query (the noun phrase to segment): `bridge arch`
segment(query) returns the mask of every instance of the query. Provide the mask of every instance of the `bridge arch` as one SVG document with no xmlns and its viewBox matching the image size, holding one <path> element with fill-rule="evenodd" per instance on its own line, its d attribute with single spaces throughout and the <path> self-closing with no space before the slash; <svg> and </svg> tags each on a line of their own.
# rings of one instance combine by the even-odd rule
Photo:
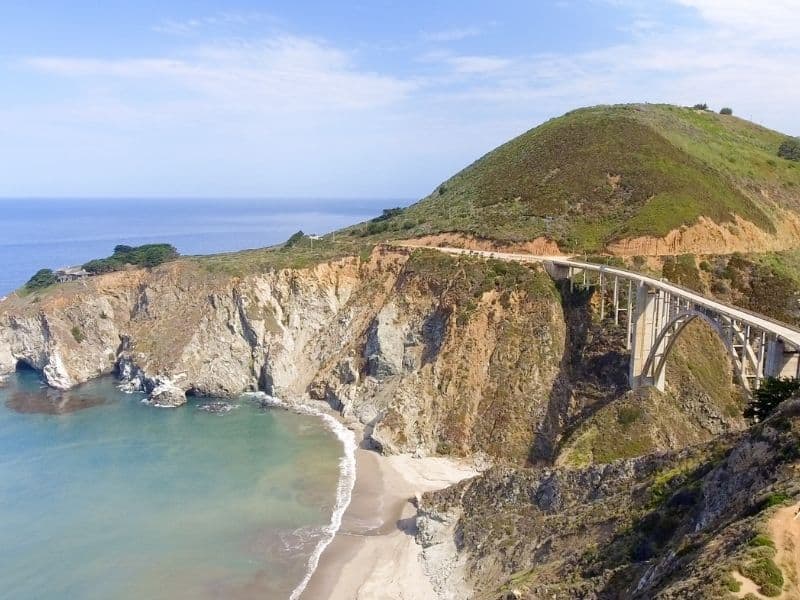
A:
<svg viewBox="0 0 800 600">
<path fill-rule="evenodd" d="M 717 335 L 725 347 L 731 360 L 734 372 L 739 384 L 747 390 L 751 388 L 744 369 L 741 359 L 734 346 L 731 338 L 727 333 L 724 325 L 718 320 L 701 311 L 694 309 L 681 311 L 670 318 L 663 326 L 652 346 L 643 367 L 643 372 L 656 381 L 663 381 L 664 371 L 668 359 L 676 342 L 681 334 L 690 323 L 698 319 L 706 323 Z M 752 365 L 754 369 L 758 365 Z"/>
</svg>

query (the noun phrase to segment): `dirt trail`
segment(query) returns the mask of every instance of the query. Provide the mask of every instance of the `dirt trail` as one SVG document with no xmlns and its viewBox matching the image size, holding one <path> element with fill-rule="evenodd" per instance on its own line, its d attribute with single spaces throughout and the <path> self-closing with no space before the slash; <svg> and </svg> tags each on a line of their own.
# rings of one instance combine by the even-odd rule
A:
<svg viewBox="0 0 800 600">
<path fill-rule="evenodd" d="M 779 509 L 771 519 L 768 525 L 768 532 L 776 547 L 775 563 L 781 568 L 785 582 L 783 594 L 768 600 L 800 600 L 800 504 Z M 769 598 L 759 593 L 758 586 L 735 570 L 732 575 L 742 585 L 736 596 L 741 598 L 749 593 L 760 599 Z"/>
<path fill-rule="evenodd" d="M 770 535 L 775 542 L 777 551 L 775 561 L 782 570 L 787 584 L 784 588 L 784 593 L 780 598 L 795 600 L 800 600 L 800 589 L 798 578 L 800 571 L 800 512 L 800 504 L 789 507 L 782 508 L 776 512 L 769 524 Z"/>
</svg>

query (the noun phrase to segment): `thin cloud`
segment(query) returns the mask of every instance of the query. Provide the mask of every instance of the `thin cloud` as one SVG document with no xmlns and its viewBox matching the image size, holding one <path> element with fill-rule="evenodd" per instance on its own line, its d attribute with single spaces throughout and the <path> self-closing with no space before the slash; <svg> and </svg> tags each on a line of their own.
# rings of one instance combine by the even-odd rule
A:
<svg viewBox="0 0 800 600">
<path fill-rule="evenodd" d="M 463 40 L 469 38 L 480 36 L 482 33 L 482 29 L 475 27 L 468 27 L 464 28 L 456 28 L 430 32 L 422 32 L 421 37 L 424 41 L 433 42 L 450 42 Z"/>
<path fill-rule="evenodd" d="M 241 13 L 237 12 L 224 12 L 213 15 L 179 20 L 166 19 L 151 28 L 154 32 L 176 36 L 187 36 L 195 34 L 205 29 L 224 27 L 240 27 L 260 23 L 269 23 L 276 24 L 280 21 L 273 16 L 264 13 L 256 12 Z"/>
<path fill-rule="evenodd" d="M 416 87 L 415 82 L 357 69 L 346 52 L 311 39 L 284 35 L 255 42 L 245 42 L 200 46 L 180 58 L 165 57 L 120 59 L 91 59 L 59 56 L 31 57 L 23 63 L 39 71 L 66 77 L 106 80 L 112 77 L 124 86 L 140 79 L 157 80 L 165 90 L 183 91 L 196 100 L 224 101 L 225 106 L 265 110 L 307 110 L 368 109 L 393 103 L 402 99 Z"/>
</svg>

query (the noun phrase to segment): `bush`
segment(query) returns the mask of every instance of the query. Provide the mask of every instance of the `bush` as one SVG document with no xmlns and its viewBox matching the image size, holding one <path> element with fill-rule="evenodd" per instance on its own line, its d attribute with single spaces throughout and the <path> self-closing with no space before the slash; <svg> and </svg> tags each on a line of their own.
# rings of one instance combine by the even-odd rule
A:
<svg viewBox="0 0 800 600">
<path fill-rule="evenodd" d="M 640 407 L 630 406 L 624 406 L 619 408 L 617 416 L 617 421 L 622 425 L 627 426 L 637 421 L 644 416 L 644 412 Z"/>
<path fill-rule="evenodd" d="M 775 545 L 772 539 L 767 536 L 763 534 L 758 534 L 749 541 L 749 545 L 755 547 L 761 547 L 765 546 L 768 547 L 775 548 Z"/>
<path fill-rule="evenodd" d="M 759 389 L 755 391 L 753 399 L 744 412 L 744 416 L 760 422 L 767 418 L 781 403 L 794 395 L 800 388 L 800 380 L 793 378 L 766 378 Z"/>
<path fill-rule="evenodd" d="M 284 248 L 290 248 L 296 245 L 306 237 L 303 231 L 300 230 L 293 234 L 292 234 L 284 244 Z"/>
<path fill-rule="evenodd" d="M 51 269 L 40 269 L 27 282 L 24 287 L 29 290 L 33 290 L 42 289 L 57 283 L 57 279 L 54 273 Z"/>
<path fill-rule="evenodd" d="M 793 161 L 800 161 L 800 138 L 787 138 L 779 147 L 777 155 L 782 158 Z"/>
<path fill-rule="evenodd" d="M 382 214 L 379 216 L 371 220 L 371 222 L 375 222 L 384 221 L 392 218 L 395 216 L 400 215 L 403 211 L 403 209 L 399 207 L 394 207 L 396 208 L 383 209 Z"/>
<path fill-rule="evenodd" d="M 752 580 L 755 584 L 759 586 L 761 593 L 768 596 L 778 596 L 784 583 L 784 579 L 780 569 L 771 558 L 765 557 L 761 557 L 747 563 L 740 568 L 741 574 Z"/>
<path fill-rule="evenodd" d="M 729 115 L 727 116 L 733 115 L 733 111 L 731 108 L 727 107 L 723 107 L 720 111 L 720 114 L 723 115 Z"/>
<path fill-rule="evenodd" d="M 705 103 L 698 103 L 693 106 L 694 111 L 695 110 L 701 110 L 705 111 L 708 110 L 708 105 Z"/>
<path fill-rule="evenodd" d="M 81 343 L 87 338 L 81 328 L 80 329 L 77 325 L 72 327 L 71 332 L 73 337 L 77 343 Z"/>
</svg>

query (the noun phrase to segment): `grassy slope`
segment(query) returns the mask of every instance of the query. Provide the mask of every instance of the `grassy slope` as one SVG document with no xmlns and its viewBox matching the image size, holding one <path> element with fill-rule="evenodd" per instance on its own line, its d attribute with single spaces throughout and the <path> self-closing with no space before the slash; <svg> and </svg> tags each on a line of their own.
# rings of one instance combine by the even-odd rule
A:
<svg viewBox="0 0 800 600">
<path fill-rule="evenodd" d="M 502 145 L 439 186 L 430 196 L 376 226 L 354 226 L 349 233 L 375 240 L 456 231 L 504 241 L 525 241 L 545 234 L 570 251 L 599 251 L 609 241 L 642 235 L 662 236 L 680 226 L 693 224 L 701 215 L 720 223 L 739 215 L 767 231 L 774 231 L 775 206 L 800 210 L 800 165 L 775 156 L 784 135 L 731 116 L 664 105 L 624 105 L 580 109 L 550 121 Z"/>
</svg>

